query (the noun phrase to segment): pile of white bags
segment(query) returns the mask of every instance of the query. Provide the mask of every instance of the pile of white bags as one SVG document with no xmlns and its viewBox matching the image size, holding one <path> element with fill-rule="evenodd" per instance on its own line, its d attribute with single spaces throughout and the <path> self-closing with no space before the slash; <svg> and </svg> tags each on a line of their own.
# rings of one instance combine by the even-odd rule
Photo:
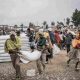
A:
<svg viewBox="0 0 80 80">
<path fill-rule="evenodd" d="M 59 54 L 60 52 L 60 48 L 55 44 L 54 43 L 53 50 L 53 56 Z"/>
<path fill-rule="evenodd" d="M 34 52 L 28 51 L 21 51 L 22 54 L 18 56 L 22 57 L 19 59 L 24 63 L 28 63 L 30 61 L 34 61 L 39 59 L 41 55 L 41 52 L 36 50 Z"/>
</svg>

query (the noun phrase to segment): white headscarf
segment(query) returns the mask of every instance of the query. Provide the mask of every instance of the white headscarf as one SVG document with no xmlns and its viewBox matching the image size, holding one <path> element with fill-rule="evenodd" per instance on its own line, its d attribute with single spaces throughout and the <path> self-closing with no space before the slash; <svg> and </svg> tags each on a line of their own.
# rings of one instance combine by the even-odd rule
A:
<svg viewBox="0 0 80 80">
<path fill-rule="evenodd" d="M 10 34 L 11 36 L 12 34 L 16 36 L 16 33 L 13 31 L 11 31 Z"/>
</svg>

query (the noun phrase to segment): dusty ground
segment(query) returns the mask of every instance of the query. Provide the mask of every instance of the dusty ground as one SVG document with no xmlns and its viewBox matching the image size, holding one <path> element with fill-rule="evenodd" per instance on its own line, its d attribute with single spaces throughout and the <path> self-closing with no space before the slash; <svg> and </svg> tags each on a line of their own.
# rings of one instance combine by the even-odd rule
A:
<svg viewBox="0 0 80 80">
<path fill-rule="evenodd" d="M 75 64 L 72 62 L 71 63 L 70 67 L 67 67 L 66 60 L 67 62 L 68 58 L 65 51 L 61 51 L 61 53 L 52 59 L 52 63 L 46 65 L 46 71 L 44 75 L 40 75 L 36 74 L 36 76 L 32 77 L 27 77 L 26 72 L 28 71 L 26 70 L 34 69 L 38 70 L 36 68 L 36 63 L 35 62 L 31 62 L 27 64 L 22 64 L 21 62 L 21 68 L 22 76 L 22 80 L 80 80 L 80 72 L 76 72 L 74 69 Z M 0 80 L 15 80 L 15 71 L 11 63 L 0 63 Z"/>
</svg>

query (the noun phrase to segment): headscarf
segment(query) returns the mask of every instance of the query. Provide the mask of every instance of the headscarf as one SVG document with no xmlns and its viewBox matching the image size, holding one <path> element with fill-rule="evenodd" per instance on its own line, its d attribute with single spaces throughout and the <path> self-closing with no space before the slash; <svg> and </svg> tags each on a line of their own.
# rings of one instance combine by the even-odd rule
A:
<svg viewBox="0 0 80 80">
<path fill-rule="evenodd" d="M 16 36 L 16 33 L 13 31 L 10 32 L 10 37 L 12 35 Z"/>
</svg>

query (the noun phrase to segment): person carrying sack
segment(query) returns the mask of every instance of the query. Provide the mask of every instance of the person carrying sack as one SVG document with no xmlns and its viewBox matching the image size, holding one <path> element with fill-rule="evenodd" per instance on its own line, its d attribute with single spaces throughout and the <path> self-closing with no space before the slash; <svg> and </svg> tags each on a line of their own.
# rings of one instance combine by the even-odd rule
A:
<svg viewBox="0 0 80 80">
<path fill-rule="evenodd" d="M 67 61 L 68 67 L 70 62 L 72 59 L 77 59 L 76 65 L 75 66 L 75 70 L 78 71 L 77 67 L 78 67 L 79 62 L 80 64 L 80 34 L 78 35 L 77 35 L 75 39 L 72 40 L 72 48 L 68 55 L 69 55 L 69 60 Z"/>
<path fill-rule="evenodd" d="M 39 74 L 41 74 L 45 72 L 46 64 L 45 65 L 46 60 L 46 56 L 50 54 L 48 51 L 47 47 L 46 46 L 45 44 L 43 48 L 41 51 L 41 57 L 36 61 L 37 67 Z M 42 70 L 42 68 L 43 68 L 43 69 Z"/>
<path fill-rule="evenodd" d="M 21 76 L 20 67 L 19 63 L 20 59 L 21 58 L 17 55 L 20 54 L 21 43 L 20 45 L 19 41 L 18 37 L 17 39 L 14 32 L 12 32 L 9 39 L 6 40 L 4 48 L 5 48 L 5 52 L 8 52 L 10 55 L 12 63 L 13 66 L 16 71 L 16 79 L 20 80 Z"/>
<path fill-rule="evenodd" d="M 44 46 L 46 43 L 46 39 L 41 32 L 39 35 L 39 39 L 37 43 L 37 48 L 38 50 L 42 50 Z"/>
</svg>

